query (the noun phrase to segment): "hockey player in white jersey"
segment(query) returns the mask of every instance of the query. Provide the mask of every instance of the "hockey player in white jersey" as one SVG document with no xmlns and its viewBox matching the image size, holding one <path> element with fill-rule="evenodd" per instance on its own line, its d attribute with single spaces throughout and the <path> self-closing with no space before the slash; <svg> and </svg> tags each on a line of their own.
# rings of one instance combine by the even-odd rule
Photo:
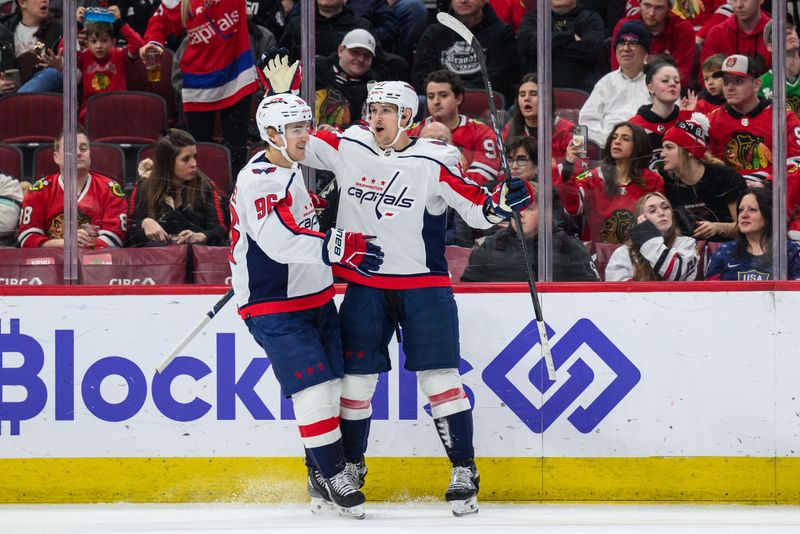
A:
<svg viewBox="0 0 800 534">
<path fill-rule="evenodd" d="M 257 127 L 268 148 L 254 156 L 240 172 L 231 199 L 231 254 L 232 282 L 240 314 L 254 338 L 267 354 L 284 395 L 291 397 L 309 472 L 309 492 L 312 497 L 312 508 L 331 501 L 345 514 L 360 518 L 364 516 L 364 494 L 353 486 L 347 473 L 339 422 L 341 383 L 344 372 L 339 320 L 333 300 L 334 290 L 330 265 L 338 263 L 367 277 L 380 267 L 383 254 L 378 246 L 368 243 L 362 234 L 333 229 L 326 234 L 319 232 L 317 216 L 297 162 L 304 159 L 309 137 L 307 131 L 312 115 L 310 107 L 298 97 L 287 94 L 267 97 L 259 105 L 256 116 Z"/>
<path fill-rule="evenodd" d="M 421 388 L 428 398 L 435 424 L 453 467 L 446 497 L 457 516 L 477 512 L 479 478 L 474 459 L 472 414 L 458 371 L 460 358 L 457 311 L 444 255 L 447 206 L 453 207 L 470 226 L 484 229 L 511 217 L 512 210 L 522 210 L 530 204 L 533 192 L 528 184 L 516 178 L 500 185 L 492 196 L 462 176 L 459 151 L 437 140 L 409 138 L 406 131 L 418 109 L 418 98 L 413 88 L 405 82 L 377 82 L 368 93 L 369 127 L 352 126 L 339 135 L 320 131 L 309 139 L 305 165 L 335 172 L 339 193 L 337 223 L 377 237 L 376 241 L 387 254 L 380 273 L 367 277 L 348 266 L 334 267 L 334 273 L 350 281 L 340 310 L 345 369 L 340 416 L 345 452 L 354 485 L 363 485 L 367 470 L 364 460 L 371 417 L 371 400 L 380 373 L 390 370 L 388 345 L 394 332 L 401 336 L 408 370 L 416 371 Z M 290 78 L 285 72 L 266 72 L 268 79 Z"/>
</svg>

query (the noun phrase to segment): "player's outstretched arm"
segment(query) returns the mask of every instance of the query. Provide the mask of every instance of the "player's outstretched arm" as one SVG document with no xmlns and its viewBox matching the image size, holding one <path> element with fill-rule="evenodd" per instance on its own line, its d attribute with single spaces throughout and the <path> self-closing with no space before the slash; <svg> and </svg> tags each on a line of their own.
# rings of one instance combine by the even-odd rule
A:
<svg viewBox="0 0 800 534">
<path fill-rule="evenodd" d="M 348 232 L 341 229 L 332 228 L 326 235 L 323 245 L 323 261 L 329 265 L 337 263 L 345 267 L 353 269 L 365 276 L 369 276 L 373 272 L 378 271 L 383 261 L 384 254 L 379 246 L 369 242 L 375 236 L 366 236 L 360 233 Z"/>
</svg>

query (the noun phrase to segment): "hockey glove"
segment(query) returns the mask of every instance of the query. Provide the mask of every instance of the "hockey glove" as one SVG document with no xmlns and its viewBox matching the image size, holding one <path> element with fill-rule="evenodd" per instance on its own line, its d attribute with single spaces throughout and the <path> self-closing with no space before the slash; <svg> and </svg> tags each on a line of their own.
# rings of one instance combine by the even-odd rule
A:
<svg viewBox="0 0 800 534">
<path fill-rule="evenodd" d="M 365 276 L 370 276 L 370 272 L 378 271 L 383 261 L 384 254 L 380 247 L 367 241 L 373 236 L 366 236 L 360 233 L 349 232 L 334 228 L 327 232 L 323 245 L 323 260 L 328 265 L 336 263 L 355 270 Z"/>
<path fill-rule="evenodd" d="M 317 215 L 320 215 L 323 211 L 329 207 L 328 201 L 323 197 L 315 193 L 310 190 L 307 191 L 312 202 L 313 207 Z"/>
<path fill-rule="evenodd" d="M 497 215 L 506 219 L 510 219 L 515 211 L 520 212 L 527 208 L 532 202 L 534 198 L 534 190 L 530 183 L 513 176 L 508 182 L 504 181 L 500 182 L 494 189 L 491 199 L 491 203 L 492 211 Z"/>
<path fill-rule="evenodd" d="M 265 96 L 290 92 L 294 95 L 299 95 L 302 75 L 302 70 L 299 61 L 295 61 L 293 64 L 289 65 L 289 54 L 287 48 L 271 48 L 261 56 L 256 64 L 256 69 L 262 82 L 266 88 Z"/>
</svg>

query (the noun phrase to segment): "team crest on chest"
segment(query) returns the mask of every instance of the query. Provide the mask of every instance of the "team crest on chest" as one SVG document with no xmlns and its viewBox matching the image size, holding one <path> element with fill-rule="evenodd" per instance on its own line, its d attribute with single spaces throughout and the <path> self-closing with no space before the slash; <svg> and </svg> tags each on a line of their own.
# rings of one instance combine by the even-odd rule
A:
<svg viewBox="0 0 800 534">
<path fill-rule="evenodd" d="M 392 217 L 398 214 L 398 210 L 408 210 L 412 207 L 416 199 L 410 196 L 410 187 L 405 184 L 399 185 L 395 183 L 402 172 L 397 170 L 391 178 L 370 177 L 365 175 L 358 178 L 352 186 L 347 190 L 347 194 L 355 199 L 359 204 L 368 203 L 374 203 L 376 219 L 380 220 L 384 217 Z"/>
</svg>

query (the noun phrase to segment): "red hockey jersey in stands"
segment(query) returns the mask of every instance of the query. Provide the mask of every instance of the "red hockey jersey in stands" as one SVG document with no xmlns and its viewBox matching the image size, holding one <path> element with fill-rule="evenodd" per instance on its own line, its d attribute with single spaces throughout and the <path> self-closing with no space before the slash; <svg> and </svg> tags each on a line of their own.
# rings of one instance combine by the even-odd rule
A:
<svg viewBox="0 0 800 534">
<path fill-rule="evenodd" d="M 680 74 L 681 83 L 684 88 L 688 86 L 691 76 L 696 46 L 693 25 L 670 12 L 667 18 L 666 24 L 660 33 L 656 35 L 650 34 L 650 47 L 648 55 L 670 54 L 674 58 L 676 66 Z M 641 17 L 638 13 L 634 16 L 621 19 L 614 28 L 612 39 L 612 44 L 622 24 L 633 20 L 642 22 Z M 612 46 L 611 54 L 612 70 L 620 68 Z"/>
<path fill-rule="evenodd" d="M 496 136 L 489 126 L 481 122 L 459 114 L 459 122 L 455 129 L 451 129 L 453 144 L 460 149 L 466 158 L 469 166 L 464 175 L 481 185 L 488 181 L 497 179 L 500 173 L 500 155 L 497 147 Z M 418 136 L 423 127 L 433 121 L 433 117 L 428 117 L 418 124 L 409 132 L 409 136 Z"/>
<path fill-rule="evenodd" d="M 787 210 L 788 230 L 793 231 L 800 232 L 800 164 L 794 164 L 787 170 Z"/>
<path fill-rule="evenodd" d="M 645 194 L 654 191 L 664 192 L 663 181 L 657 173 L 644 169 L 642 186 L 631 183 L 625 186 L 619 186 L 614 195 L 610 196 L 605 193 L 603 167 L 598 167 L 572 178 L 560 186 L 560 195 L 565 211 L 571 215 L 586 215 L 586 222 L 581 239 L 585 241 L 613 243 L 624 243 L 627 238 L 628 230 L 634 223 L 633 211 L 637 200 Z"/>
<path fill-rule="evenodd" d="M 771 180 L 773 164 L 772 149 L 772 109 L 770 100 L 762 100 L 757 107 L 747 114 L 740 114 L 727 104 L 710 114 L 709 147 L 714 156 L 736 169 L 741 175 L 763 180 Z M 787 112 L 787 166 L 800 162 L 800 120 L 793 112 Z"/>
<path fill-rule="evenodd" d="M 125 238 L 127 210 L 124 193 L 118 182 L 99 174 L 91 173 L 88 177 L 84 186 L 78 193 L 78 209 L 77 222 L 78 226 L 89 223 L 99 227 L 99 234 L 94 248 L 121 247 Z M 21 220 L 19 228 L 18 241 L 21 247 L 32 248 L 40 247 L 45 241 L 63 238 L 64 224 L 64 192 L 61 174 L 54 174 L 45 177 L 36 182 L 23 199 Z"/>
<path fill-rule="evenodd" d="M 190 12 L 187 17 L 185 29 L 189 43 L 179 63 L 183 76 L 182 100 L 184 111 L 209 111 L 225 108 L 256 91 L 256 76 L 247 25 L 245 0 L 190 0 Z M 184 29 L 181 19 L 181 0 L 163 0 L 149 21 L 144 38 L 145 43 L 156 43 L 163 46 L 168 36 L 182 34 Z"/>
</svg>

